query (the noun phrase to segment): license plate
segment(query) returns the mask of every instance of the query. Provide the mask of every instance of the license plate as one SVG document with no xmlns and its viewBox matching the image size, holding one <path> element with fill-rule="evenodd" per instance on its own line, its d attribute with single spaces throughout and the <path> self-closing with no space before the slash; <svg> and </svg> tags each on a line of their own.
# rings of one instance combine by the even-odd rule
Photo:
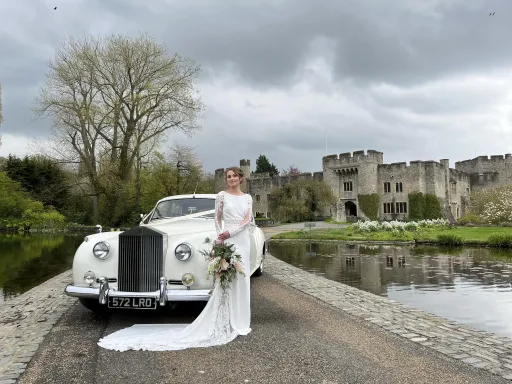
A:
<svg viewBox="0 0 512 384">
<path fill-rule="evenodd" d="M 138 297 L 108 297 L 108 308 L 119 308 L 140 309 L 156 309 L 157 305 L 156 298 Z"/>
</svg>

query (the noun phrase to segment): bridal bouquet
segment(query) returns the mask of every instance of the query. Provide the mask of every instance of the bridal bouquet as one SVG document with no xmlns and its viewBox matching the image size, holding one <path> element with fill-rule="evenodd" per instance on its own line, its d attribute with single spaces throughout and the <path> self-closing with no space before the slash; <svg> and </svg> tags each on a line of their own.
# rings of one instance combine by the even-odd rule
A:
<svg viewBox="0 0 512 384">
<path fill-rule="evenodd" d="M 204 242 L 206 244 L 212 244 L 211 250 L 207 251 L 203 250 L 199 252 L 205 256 L 206 260 L 209 262 L 207 270 L 207 280 L 212 275 L 219 279 L 221 287 L 225 290 L 236 276 L 237 272 L 244 276 L 246 275 L 243 267 L 243 263 L 241 259 L 241 255 L 237 254 L 233 244 L 220 244 L 212 241 L 207 237 Z"/>
</svg>

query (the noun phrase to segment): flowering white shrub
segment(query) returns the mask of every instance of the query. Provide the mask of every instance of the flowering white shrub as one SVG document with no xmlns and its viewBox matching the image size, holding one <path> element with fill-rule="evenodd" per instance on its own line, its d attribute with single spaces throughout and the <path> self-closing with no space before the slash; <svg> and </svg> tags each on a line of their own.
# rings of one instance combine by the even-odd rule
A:
<svg viewBox="0 0 512 384">
<path fill-rule="evenodd" d="M 446 226 L 450 223 L 444 219 L 434 219 L 432 220 L 423 220 L 415 222 L 389 221 L 390 222 L 367 221 L 359 221 L 353 224 L 352 228 L 357 231 L 364 232 L 389 231 L 395 234 L 400 232 L 409 231 L 415 231 L 419 228 L 432 228 Z"/>
<path fill-rule="evenodd" d="M 506 185 L 497 187 L 485 189 L 480 191 L 473 191 L 471 194 L 471 212 L 484 222 L 491 224 L 499 224 L 503 222 L 507 222 L 512 221 L 512 185 Z"/>
<path fill-rule="evenodd" d="M 493 200 L 485 203 L 483 212 L 481 214 L 482 219 L 487 223 L 498 224 L 502 222 L 507 222 L 512 221 L 512 194 L 510 190 L 497 190 Z"/>
</svg>

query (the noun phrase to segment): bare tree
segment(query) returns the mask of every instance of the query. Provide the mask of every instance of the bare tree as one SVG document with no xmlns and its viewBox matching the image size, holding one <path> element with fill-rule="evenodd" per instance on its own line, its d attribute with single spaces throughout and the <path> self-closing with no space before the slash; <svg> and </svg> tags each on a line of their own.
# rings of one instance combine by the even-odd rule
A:
<svg viewBox="0 0 512 384">
<path fill-rule="evenodd" d="M 196 123 L 203 110 L 203 105 L 196 93 L 195 85 L 200 69 L 193 61 L 175 54 L 171 55 L 165 47 L 156 43 L 145 34 L 135 38 L 114 35 L 106 37 L 96 38 L 69 39 L 57 51 L 54 61 L 49 63 L 49 73 L 37 99 L 37 116 L 49 116 L 53 118 L 53 141 L 57 155 L 68 162 L 80 162 L 90 183 L 91 193 L 95 202 L 94 215 L 98 217 L 97 198 L 103 194 L 114 194 L 118 187 L 110 188 L 114 183 L 130 181 L 137 161 L 149 145 L 165 133 L 171 131 L 180 131 L 190 136 L 200 128 Z M 108 196 L 108 202 L 117 203 L 117 196 Z M 105 171 L 100 176 L 100 163 Z"/>
<path fill-rule="evenodd" d="M 301 173 L 301 172 L 298 168 L 293 165 L 291 165 L 287 168 L 289 169 L 283 169 L 281 173 L 281 176 L 289 176 L 300 175 Z"/>
</svg>

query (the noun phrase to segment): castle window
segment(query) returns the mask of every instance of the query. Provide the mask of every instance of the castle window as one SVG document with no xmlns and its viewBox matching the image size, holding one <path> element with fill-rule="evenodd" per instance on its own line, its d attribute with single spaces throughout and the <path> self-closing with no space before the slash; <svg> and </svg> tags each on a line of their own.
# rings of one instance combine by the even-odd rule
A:
<svg viewBox="0 0 512 384">
<path fill-rule="evenodd" d="M 260 200 L 260 195 L 256 195 L 256 201 L 259 202 Z"/>
<path fill-rule="evenodd" d="M 402 182 L 397 182 L 396 185 L 396 192 L 403 192 L 403 189 Z"/>
<path fill-rule="evenodd" d="M 385 182 L 384 185 L 384 192 L 387 193 L 391 192 L 390 182 Z"/>
<path fill-rule="evenodd" d="M 349 192 L 353 191 L 353 188 L 352 181 L 347 181 L 349 182 L 344 182 L 344 191 Z"/>
<path fill-rule="evenodd" d="M 407 213 L 407 203 L 405 202 L 397 202 L 396 205 L 396 213 Z"/>
<path fill-rule="evenodd" d="M 451 193 L 454 194 L 456 193 L 456 183 L 451 183 Z"/>
<path fill-rule="evenodd" d="M 395 213 L 394 206 L 394 204 L 392 203 L 384 203 L 383 206 L 385 215 L 386 214 L 391 214 Z"/>
<path fill-rule="evenodd" d="M 271 195 L 269 194 L 267 194 L 267 201 L 270 201 L 271 197 Z"/>
</svg>

